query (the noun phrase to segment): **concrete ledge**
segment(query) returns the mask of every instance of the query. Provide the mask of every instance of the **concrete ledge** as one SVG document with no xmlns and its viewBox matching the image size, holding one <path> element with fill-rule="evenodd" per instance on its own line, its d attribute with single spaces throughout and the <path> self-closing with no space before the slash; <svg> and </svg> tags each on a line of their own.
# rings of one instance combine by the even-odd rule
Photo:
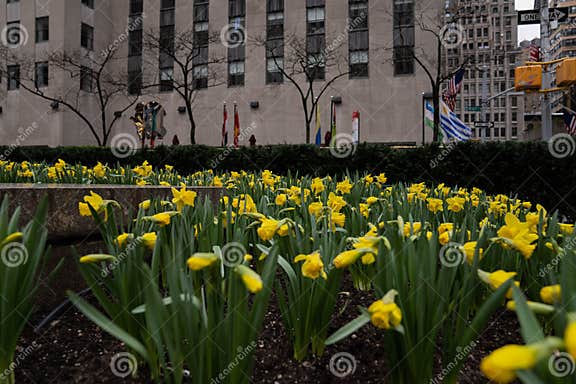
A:
<svg viewBox="0 0 576 384">
<path fill-rule="evenodd" d="M 78 203 L 92 191 L 107 199 L 118 201 L 122 207 L 125 221 L 133 218 L 127 216 L 130 208 L 134 216 L 137 212 L 139 203 L 145 200 L 154 198 L 159 199 L 172 198 L 171 187 L 161 186 L 104 185 L 48 184 L 0 184 L 0 199 L 7 195 L 9 199 L 11 210 L 18 206 L 21 207 L 20 223 L 25 224 L 31 220 L 39 202 L 44 196 L 48 196 L 49 208 L 46 226 L 49 233 L 49 240 L 54 241 L 76 239 L 98 234 L 98 230 L 92 218 L 79 216 Z M 219 187 L 188 187 L 188 189 L 197 192 L 197 205 L 202 203 L 208 198 L 213 202 L 218 202 L 223 193 L 223 189 Z"/>
</svg>

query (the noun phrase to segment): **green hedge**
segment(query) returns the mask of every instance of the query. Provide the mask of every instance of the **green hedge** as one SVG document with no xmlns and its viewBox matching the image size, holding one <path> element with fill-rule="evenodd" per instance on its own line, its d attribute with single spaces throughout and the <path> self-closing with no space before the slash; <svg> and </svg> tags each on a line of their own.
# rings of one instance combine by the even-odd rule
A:
<svg viewBox="0 0 576 384">
<path fill-rule="evenodd" d="M 560 159 L 551 156 L 547 143 L 462 143 L 451 149 L 429 146 L 411 149 L 392 149 L 388 146 L 367 144 L 359 146 L 353 156 L 343 159 L 333 157 L 329 150 L 305 145 L 286 145 L 233 149 L 227 149 L 199 146 L 160 147 L 152 151 L 139 151 L 129 158 L 117 159 L 110 149 L 89 147 L 48 148 L 44 147 L 21 147 L 5 152 L 8 148 L 0 148 L 0 153 L 9 153 L 8 160 L 19 161 L 25 160 L 55 162 L 59 157 L 70 163 L 80 162 L 86 165 L 93 165 L 99 161 L 110 164 L 136 165 L 147 159 L 153 165 L 171 164 L 180 172 L 185 174 L 204 169 L 258 171 L 265 169 L 282 174 L 289 172 L 315 175 L 338 174 L 348 171 L 370 172 L 374 173 L 385 172 L 391 182 L 402 181 L 422 181 L 469 187 L 476 186 L 492 193 L 516 194 L 521 198 L 544 204 L 550 210 L 558 209 L 567 216 L 576 217 L 576 155 Z"/>
</svg>

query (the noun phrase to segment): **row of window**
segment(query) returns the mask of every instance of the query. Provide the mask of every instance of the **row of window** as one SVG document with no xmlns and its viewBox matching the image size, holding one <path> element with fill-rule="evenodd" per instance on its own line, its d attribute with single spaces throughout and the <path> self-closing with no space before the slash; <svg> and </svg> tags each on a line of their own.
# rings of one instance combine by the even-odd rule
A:
<svg viewBox="0 0 576 384">
<path fill-rule="evenodd" d="M 37 62 L 35 65 L 35 73 L 34 80 L 35 86 L 37 89 L 49 86 L 49 62 Z M 21 73 L 20 65 L 7 65 L 7 85 L 8 91 L 20 89 Z M 82 66 L 80 69 L 80 89 L 87 92 L 93 92 L 93 71 L 88 67 Z"/>
</svg>

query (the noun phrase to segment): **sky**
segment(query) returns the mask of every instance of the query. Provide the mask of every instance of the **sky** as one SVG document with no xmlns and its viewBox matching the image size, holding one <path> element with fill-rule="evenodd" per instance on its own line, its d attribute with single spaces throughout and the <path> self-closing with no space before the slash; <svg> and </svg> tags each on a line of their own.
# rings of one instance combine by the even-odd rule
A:
<svg viewBox="0 0 576 384">
<path fill-rule="evenodd" d="M 520 42 L 524 40 L 530 40 L 536 37 L 539 37 L 539 25 L 529 25 L 527 26 L 518 26 L 518 41 Z M 533 9 L 534 0 L 515 0 L 516 4 L 516 9 L 518 10 L 529 9 Z"/>
</svg>

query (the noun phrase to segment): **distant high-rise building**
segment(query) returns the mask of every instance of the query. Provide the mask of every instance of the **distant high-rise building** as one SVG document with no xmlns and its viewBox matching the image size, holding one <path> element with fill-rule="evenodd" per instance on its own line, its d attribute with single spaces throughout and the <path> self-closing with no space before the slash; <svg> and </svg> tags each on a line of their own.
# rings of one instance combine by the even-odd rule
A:
<svg viewBox="0 0 576 384">
<path fill-rule="evenodd" d="M 488 140 L 514 140 L 521 139 L 521 133 L 524 128 L 523 121 L 523 97 L 515 92 L 504 93 L 514 87 L 514 69 L 519 62 L 520 49 L 518 43 L 517 15 L 514 0 L 496 0 L 489 2 L 478 2 L 466 0 L 453 0 L 452 5 L 459 16 L 457 22 L 461 25 L 463 37 L 458 47 L 448 49 L 446 57 L 448 68 L 454 69 L 468 62 L 463 88 L 457 103 L 456 112 L 473 130 L 474 137 L 478 140 L 482 137 Z M 488 123 L 490 128 L 486 129 L 475 128 L 476 122 Z M 503 94 L 483 105 L 483 98 L 489 99 L 499 94 Z"/>
</svg>

